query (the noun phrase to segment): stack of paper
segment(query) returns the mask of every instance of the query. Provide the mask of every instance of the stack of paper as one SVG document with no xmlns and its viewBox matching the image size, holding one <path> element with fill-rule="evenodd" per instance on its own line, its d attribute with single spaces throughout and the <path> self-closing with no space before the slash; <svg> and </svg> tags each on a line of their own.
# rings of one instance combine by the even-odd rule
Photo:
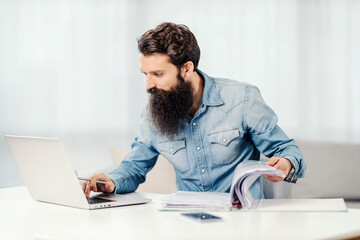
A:
<svg viewBox="0 0 360 240">
<path fill-rule="evenodd" d="M 230 192 L 231 198 L 231 203 L 235 206 L 242 208 L 247 208 L 245 209 L 251 208 L 252 204 L 254 200 L 251 194 L 250 189 L 251 185 L 255 182 L 257 178 L 264 174 L 274 175 L 278 176 L 285 177 L 285 175 L 274 167 L 266 166 L 265 162 L 249 160 L 245 163 L 241 163 L 236 167 L 234 175 Z"/>
<path fill-rule="evenodd" d="M 238 165 L 235 170 L 230 193 L 206 192 L 185 192 L 183 191 L 172 194 L 164 198 L 161 203 L 160 208 L 162 210 L 228 210 L 235 206 L 242 208 L 250 209 L 254 200 L 249 189 L 260 175 L 265 174 L 275 175 L 284 177 L 284 174 L 277 170 L 276 168 L 265 165 L 266 163 L 255 160 L 249 160 Z"/>
<path fill-rule="evenodd" d="M 230 193 L 208 192 L 187 192 L 181 191 L 167 196 L 163 198 L 160 204 L 159 210 L 178 211 L 227 211 L 231 210 L 240 211 L 318 211 L 347 211 L 347 208 L 342 198 L 338 199 L 254 199 L 250 191 L 251 186 L 259 176 L 266 174 L 275 175 L 283 177 L 285 175 L 273 167 L 269 167 L 262 162 L 250 160 L 240 164 L 236 168 L 234 174 Z"/>
<path fill-rule="evenodd" d="M 190 192 L 180 191 L 169 195 L 163 198 L 160 204 L 160 210 L 190 210 L 188 211 L 196 210 L 221 211 L 225 210 L 229 210 L 232 206 L 230 202 L 230 197 L 229 193 L 209 192 Z"/>
</svg>

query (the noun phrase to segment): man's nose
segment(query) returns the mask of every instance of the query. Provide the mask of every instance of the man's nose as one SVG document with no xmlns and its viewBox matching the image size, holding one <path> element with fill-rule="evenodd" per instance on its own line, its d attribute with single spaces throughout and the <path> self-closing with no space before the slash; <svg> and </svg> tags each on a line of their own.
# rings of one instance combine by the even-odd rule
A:
<svg viewBox="0 0 360 240">
<path fill-rule="evenodd" d="M 149 76 L 147 76 L 146 79 L 146 88 L 149 89 L 154 88 L 156 85 L 152 78 Z"/>
</svg>

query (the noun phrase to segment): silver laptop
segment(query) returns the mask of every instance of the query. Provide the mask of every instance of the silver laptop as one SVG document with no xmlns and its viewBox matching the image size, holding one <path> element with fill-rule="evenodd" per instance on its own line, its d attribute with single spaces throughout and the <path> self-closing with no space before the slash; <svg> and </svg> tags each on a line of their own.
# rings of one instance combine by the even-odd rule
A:
<svg viewBox="0 0 360 240">
<path fill-rule="evenodd" d="M 4 136 L 7 142 L 25 183 L 32 198 L 38 201 L 85 209 L 94 209 L 137 204 L 146 203 L 152 200 L 143 197 L 140 193 L 116 194 L 92 194 L 88 200 L 84 194 L 81 185 L 71 164 L 63 145 L 59 139 L 46 138 L 11 136 Z"/>
</svg>

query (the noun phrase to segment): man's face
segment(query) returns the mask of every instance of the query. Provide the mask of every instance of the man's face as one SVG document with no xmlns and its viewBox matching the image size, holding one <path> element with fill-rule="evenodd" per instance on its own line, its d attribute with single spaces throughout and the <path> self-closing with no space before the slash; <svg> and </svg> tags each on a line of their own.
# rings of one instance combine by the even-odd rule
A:
<svg viewBox="0 0 360 240">
<path fill-rule="evenodd" d="M 149 95 L 149 111 L 153 125 L 160 133 L 171 138 L 178 134 L 178 131 L 183 128 L 186 118 L 189 114 L 194 100 L 193 89 L 191 83 L 185 80 L 181 75 L 181 70 L 179 71 L 177 67 L 171 63 L 167 55 L 158 54 L 147 56 L 140 55 L 140 69 L 146 76 L 146 85 Z"/>
<path fill-rule="evenodd" d="M 178 70 L 175 65 L 172 64 L 168 56 L 164 54 L 154 54 L 146 56 L 140 54 L 140 70 L 145 74 L 146 78 L 146 88 L 148 89 L 155 88 L 164 90 L 168 91 L 172 87 L 173 87 L 177 84 L 177 80 Z"/>
</svg>

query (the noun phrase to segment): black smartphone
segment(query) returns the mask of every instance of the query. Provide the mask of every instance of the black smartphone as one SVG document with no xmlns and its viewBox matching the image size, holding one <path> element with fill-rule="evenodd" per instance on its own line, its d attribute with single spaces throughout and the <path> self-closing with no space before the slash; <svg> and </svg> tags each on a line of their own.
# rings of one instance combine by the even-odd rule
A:
<svg viewBox="0 0 360 240">
<path fill-rule="evenodd" d="M 106 182 L 101 181 L 97 181 L 96 183 L 97 191 L 100 192 L 106 192 L 105 183 Z"/>
<path fill-rule="evenodd" d="M 202 212 L 198 212 L 194 213 L 181 213 L 182 216 L 188 217 L 199 222 L 210 222 L 222 220 L 222 218 L 208 213 Z"/>
</svg>

